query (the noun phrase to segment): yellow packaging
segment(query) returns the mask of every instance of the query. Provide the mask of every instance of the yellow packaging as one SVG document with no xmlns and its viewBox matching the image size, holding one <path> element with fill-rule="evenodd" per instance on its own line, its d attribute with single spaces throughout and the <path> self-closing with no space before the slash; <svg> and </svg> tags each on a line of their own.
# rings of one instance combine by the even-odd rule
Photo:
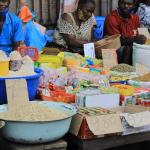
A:
<svg viewBox="0 0 150 150">
<path fill-rule="evenodd" d="M 63 59 L 64 59 L 65 55 L 65 53 L 64 52 L 60 52 L 57 56 Z"/>
<path fill-rule="evenodd" d="M 57 67 L 61 67 L 63 63 L 62 59 L 58 56 L 50 55 L 45 55 L 41 54 L 40 57 L 40 59 L 38 61 L 41 63 L 47 63 L 56 64 Z"/>
<path fill-rule="evenodd" d="M 50 68 L 54 68 L 55 69 L 59 67 L 57 64 L 49 63 L 41 63 L 41 64 Z"/>
<path fill-rule="evenodd" d="M 125 96 L 132 96 L 134 94 L 135 88 L 131 86 L 127 85 L 119 84 L 121 85 L 113 85 L 113 87 L 118 88 L 119 92 L 120 95 Z"/>
<path fill-rule="evenodd" d="M 129 75 L 128 77 L 126 76 L 127 77 L 120 76 L 116 77 L 118 76 L 112 76 L 111 79 L 112 82 L 124 81 L 129 79 Z"/>
<path fill-rule="evenodd" d="M 9 70 L 9 61 L 0 61 L 0 76 L 8 76 Z"/>
</svg>

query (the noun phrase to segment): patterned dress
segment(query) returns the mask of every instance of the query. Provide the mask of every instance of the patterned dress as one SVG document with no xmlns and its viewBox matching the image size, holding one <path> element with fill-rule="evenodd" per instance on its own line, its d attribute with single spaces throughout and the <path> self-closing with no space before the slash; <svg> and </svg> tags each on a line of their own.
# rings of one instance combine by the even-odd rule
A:
<svg viewBox="0 0 150 150">
<path fill-rule="evenodd" d="M 55 42 L 59 45 L 63 45 L 61 46 L 67 47 L 67 45 L 62 35 L 62 34 L 66 34 L 73 35 L 77 38 L 75 39 L 83 40 L 89 42 L 91 41 L 92 37 L 92 31 L 93 27 L 96 23 L 94 16 L 93 16 L 86 21 L 87 22 L 82 22 L 81 26 L 78 26 L 75 21 L 74 17 L 72 13 L 67 13 L 72 19 L 72 24 L 66 21 L 60 17 L 60 19 L 58 21 L 58 30 L 54 32 L 56 33 L 54 34 Z"/>
<path fill-rule="evenodd" d="M 146 28 L 150 29 L 150 6 L 144 5 L 146 4 L 141 3 L 139 9 L 138 7 L 137 15 L 139 16 L 140 20 L 141 27 L 148 27 Z"/>
</svg>

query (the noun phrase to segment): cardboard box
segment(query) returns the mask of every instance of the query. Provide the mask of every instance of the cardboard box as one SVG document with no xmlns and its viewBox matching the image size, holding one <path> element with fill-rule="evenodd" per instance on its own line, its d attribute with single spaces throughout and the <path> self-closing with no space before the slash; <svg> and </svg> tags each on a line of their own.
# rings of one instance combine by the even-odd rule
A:
<svg viewBox="0 0 150 150">
<path fill-rule="evenodd" d="M 95 107 L 110 108 L 119 107 L 119 104 L 120 98 L 119 94 L 93 94 L 79 93 L 81 94 L 77 94 L 76 104 L 80 107 Z"/>
<path fill-rule="evenodd" d="M 143 132 L 150 131 L 150 115 L 149 108 L 140 106 L 128 106 L 124 107 L 120 107 L 113 109 L 110 110 L 117 112 L 116 113 L 120 114 L 122 124 L 123 128 L 124 131 L 123 131 L 122 135 L 126 135 L 138 133 Z"/>
<path fill-rule="evenodd" d="M 73 118 L 70 129 L 70 133 L 76 136 L 77 136 L 82 139 L 91 139 L 96 138 L 103 137 L 106 135 L 114 134 L 123 132 L 123 128 L 121 123 L 120 114 L 118 114 L 108 110 L 100 108 L 82 108 L 82 110 L 80 109 L 79 111 Z M 103 113 L 95 113 L 95 110 L 93 114 L 93 109 L 99 110 Z M 86 113 L 89 111 L 91 113 Z M 84 110 L 85 110 L 85 112 L 81 111 Z"/>
<path fill-rule="evenodd" d="M 70 129 L 70 133 L 82 139 L 90 139 L 113 135 L 126 135 L 138 133 L 143 132 L 150 131 L 150 115 L 149 108 L 136 106 L 129 106 L 125 107 L 120 107 L 112 109 L 110 109 L 110 113 L 108 110 L 100 108 L 99 109 L 105 112 L 106 110 L 106 113 L 102 114 L 99 113 L 95 114 L 90 114 L 86 113 L 86 109 L 92 112 L 91 110 L 95 108 L 83 108 L 85 109 L 85 113 L 82 112 L 81 109 L 79 111 L 73 118 Z"/>
</svg>

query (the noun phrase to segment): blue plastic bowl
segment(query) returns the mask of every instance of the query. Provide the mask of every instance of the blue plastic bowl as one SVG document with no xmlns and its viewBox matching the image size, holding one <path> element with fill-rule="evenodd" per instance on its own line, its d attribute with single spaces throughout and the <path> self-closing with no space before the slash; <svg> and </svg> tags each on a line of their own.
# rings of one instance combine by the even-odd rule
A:
<svg viewBox="0 0 150 150">
<path fill-rule="evenodd" d="M 49 121 L 30 122 L 20 121 L 9 121 L 5 120 L 5 126 L 1 129 L 2 137 L 13 142 L 19 143 L 22 144 L 32 144 L 45 143 L 55 141 L 61 139 L 69 130 L 72 118 L 77 112 L 77 109 L 73 106 L 68 104 L 55 102 L 45 102 L 47 101 L 40 102 L 36 102 L 36 101 L 34 102 L 40 104 L 48 108 L 58 110 L 62 112 L 68 113 L 68 117 L 64 118 L 64 119 Z M 7 110 L 7 105 L 0 105 L 0 113 L 8 111 Z"/>
<path fill-rule="evenodd" d="M 37 68 L 35 68 L 35 70 L 36 74 L 31 76 L 16 77 L 8 78 L 0 78 L 0 104 L 6 104 L 7 102 L 7 98 L 6 89 L 5 80 L 8 79 L 26 79 L 27 83 L 28 91 L 29 99 L 30 101 L 34 100 L 37 94 L 37 91 L 39 83 L 39 78 L 43 75 L 43 71 L 41 69 Z"/>
</svg>

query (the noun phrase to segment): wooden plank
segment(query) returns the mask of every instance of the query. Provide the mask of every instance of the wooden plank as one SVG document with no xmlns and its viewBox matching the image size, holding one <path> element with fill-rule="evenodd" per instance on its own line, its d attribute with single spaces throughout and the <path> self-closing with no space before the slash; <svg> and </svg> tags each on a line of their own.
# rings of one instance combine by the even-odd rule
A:
<svg viewBox="0 0 150 150">
<path fill-rule="evenodd" d="M 139 143 L 143 142 L 150 141 L 150 132 L 145 132 L 147 133 L 142 133 L 136 134 L 125 136 L 115 136 L 102 138 L 90 140 L 82 140 L 74 136 L 70 135 L 67 138 L 68 143 L 69 145 L 73 145 L 76 146 L 76 150 L 102 150 L 116 147 L 120 146 L 124 146 L 125 145 Z M 73 150 L 72 148 L 68 150 Z"/>
<path fill-rule="evenodd" d="M 7 145 L 8 146 L 9 144 L 9 148 L 6 149 L 9 150 L 9 149 L 12 150 L 66 150 L 67 146 L 67 142 L 63 141 L 65 140 L 61 140 L 54 142 L 42 144 L 30 145 L 21 144 L 13 143 L 12 143 L 8 141 L 3 140 L 3 145 Z"/>
</svg>

